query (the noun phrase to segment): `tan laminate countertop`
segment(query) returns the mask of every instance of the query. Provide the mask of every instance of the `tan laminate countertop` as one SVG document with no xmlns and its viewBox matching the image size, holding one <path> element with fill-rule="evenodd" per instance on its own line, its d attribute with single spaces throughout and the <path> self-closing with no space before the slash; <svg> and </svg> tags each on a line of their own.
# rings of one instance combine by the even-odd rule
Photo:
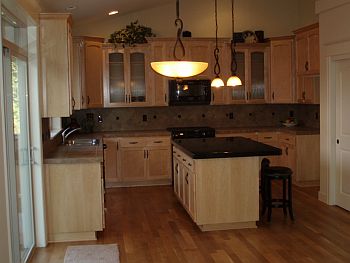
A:
<svg viewBox="0 0 350 263">
<path fill-rule="evenodd" d="M 60 145 L 44 159 L 44 163 L 48 164 L 53 163 L 53 164 L 66 163 L 80 163 L 103 162 L 103 143 L 101 142 L 99 146 L 66 146 Z M 319 129 L 295 126 L 290 128 L 282 127 L 248 127 L 216 128 L 216 134 L 220 134 L 254 132 L 282 132 L 297 135 L 306 135 L 319 134 Z M 148 130 L 144 131 L 140 130 L 105 132 L 100 132 L 85 134 L 79 134 L 74 138 L 100 138 L 98 139 L 107 138 L 130 137 L 168 136 L 170 136 L 170 132 L 164 129 L 165 130 Z"/>
</svg>

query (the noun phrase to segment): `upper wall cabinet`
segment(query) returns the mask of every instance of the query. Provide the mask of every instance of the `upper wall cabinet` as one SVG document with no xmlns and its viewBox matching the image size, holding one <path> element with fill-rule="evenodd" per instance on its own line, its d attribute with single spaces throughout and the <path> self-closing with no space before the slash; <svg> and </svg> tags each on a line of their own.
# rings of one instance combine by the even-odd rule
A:
<svg viewBox="0 0 350 263">
<path fill-rule="evenodd" d="M 72 107 L 74 103 L 71 96 L 72 76 L 72 46 L 71 23 L 72 19 L 70 14 L 50 14 L 42 13 L 40 16 L 40 45 L 42 92 L 42 117 L 69 117 L 72 112 Z"/>
<path fill-rule="evenodd" d="M 81 37 L 74 37 L 73 42 L 73 85 L 72 89 L 73 105 L 73 109 L 76 110 L 90 108 L 99 108 L 103 107 L 103 59 L 102 46 L 103 38 Z"/>
<path fill-rule="evenodd" d="M 252 44 L 250 45 L 237 45 L 236 50 L 237 74 L 242 81 L 242 85 L 233 88 L 229 88 L 230 91 L 228 96 L 229 104 L 238 103 L 263 103 L 267 101 L 268 96 L 267 96 L 269 88 L 269 47 L 265 44 Z M 228 44 L 228 48 L 230 48 Z"/>
<path fill-rule="evenodd" d="M 104 103 L 105 107 L 142 106 L 151 105 L 151 99 L 149 87 L 149 55 L 150 49 L 149 45 L 141 45 L 134 47 L 124 47 L 126 48 L 109 46 L 104 49 L 103 53 L 104 93 Z"/>
<path fill-rule="evenodd" d="M 320 69 L 319 38 L 319 31 L 318 24 L 313 24 L 313 25 L 302 28 L 293 32 L 296 34 L 296 66 L 298 75 L 303 74 L 319 74 Z"/>
<path fill-rule="evenodd" d="M 320 83 L 319 79 L 320 69 L 320 54 L 319 35 L 319 31 L 318 24 L 314 24 L 294 31 L 296 35 L 296 65 L 297 77 L 296 98 L 298 103 L 314 103 L 318 104 L 320 96 Z"/>
<path fill-rule="evenodd" d="M 290 37 L 284 37 L 274 38 L 270 39 L 270 54 L 271 58 L 270 73 L 271 82 L 270 85 L 270 103 L 293 103 L 294 101 L 294 60 L 294 37 Z"/>
</svg>

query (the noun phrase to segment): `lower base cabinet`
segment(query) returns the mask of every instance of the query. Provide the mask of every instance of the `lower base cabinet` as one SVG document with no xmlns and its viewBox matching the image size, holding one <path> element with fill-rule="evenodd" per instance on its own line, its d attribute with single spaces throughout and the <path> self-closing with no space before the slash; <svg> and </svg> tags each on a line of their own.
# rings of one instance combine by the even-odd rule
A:
<svg viewBox="0 0 350 263">
<path fill-rule="evenodd" d="M 299 186 L 315 186 L 319 185 L 320 175 L 320 138 L 319 134 L 302 135 L 298 135 L 282 132 L 249 132 L 247 133 L 235 133 L 217 134 L 218 137 L 241 136 L 267 144 L 281 149 L 283 153 L 279 156 L 271 156 L 262 157 L 260 158 L 267 158 L 270 160 L 270 164 L 274 166 L 285 166 L 291 168 L 293 172 L 293 183 Z"/>
<path fill-rule="evenodd" d="M 48 238 L 49 242 L 77 241 L 90 240 L 96 240 L 95 232 L 104 230 L 104 195 L 102 171 L 102 167 L 100 163 L 79 163 L 77 164 L 45 164 L 45 185 L 46 207 Z"/>
<path fill-rule="evenodd" d="M 107 147 L 105 151 L 105 163 L 106 185 L 108 187 L 135 186 L 142 185 L 158 185 L 171 184 L 171 153 L 170 136 L 151 136 L 149 137 L 131 137 L 109 138 L 103 139 Z"/>
</svg>

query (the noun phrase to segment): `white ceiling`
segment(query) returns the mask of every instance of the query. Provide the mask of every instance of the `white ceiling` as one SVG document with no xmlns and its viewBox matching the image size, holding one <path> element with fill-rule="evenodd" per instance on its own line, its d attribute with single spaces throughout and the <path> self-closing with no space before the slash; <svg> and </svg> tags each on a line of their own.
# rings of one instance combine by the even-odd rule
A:
<svg viewBox="0 0 350 263">
<path fill-rule="evenodd" d="M 122 15 L 140 10 L 154 7 L 158 5 L 165 4 L 170 2 L 174 2 L 175 7 L 175 0 L 57 0 L 40 0 L 45 12 L 58 12 L 62 13 L 64 12 L 68 12 L 72 13 L 74 22 L 79 22 L 83 20 L 88 20 L 101 18 L 102 19 L 107 17 L 109 11 L 114 10 L 118 10 L 120 13 L 115 16 Z M 71 11 L 67 11 L 64 9 L 70 6 L 76 6 L 77 8 Z"/>
</svg>

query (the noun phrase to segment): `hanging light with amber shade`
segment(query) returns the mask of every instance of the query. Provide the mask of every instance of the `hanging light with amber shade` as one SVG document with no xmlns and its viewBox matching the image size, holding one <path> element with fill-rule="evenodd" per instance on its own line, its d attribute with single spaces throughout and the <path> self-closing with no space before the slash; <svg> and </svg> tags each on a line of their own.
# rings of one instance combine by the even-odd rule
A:
<svg viewBox="0 0 350 263">
<path fill-rule="evenodd" d="M 178 28 L 177 33 L 177 38 L 174 46 L 173 53 L 174 61 L 163 61 L 151 62 L 151 66 L 153 70 L 162 75 L 167 77 L 179 79 L 186 78 L 198 75 L 205 71 L 208 67 L 208 63 L 204 62 L 189 61 L 185 61 L 181 60 L 185 55 L 185 49 L 181 39 L 183 28 L 183 22 L 180 17 L 179 10 L 179 0 L 176 0 L 176 12 L 177 18 L 176 16 L 175 24 Z M 182 56 L 178 58 L 176 50 L 178 48 L 180 48 Z"/>
</svg>

